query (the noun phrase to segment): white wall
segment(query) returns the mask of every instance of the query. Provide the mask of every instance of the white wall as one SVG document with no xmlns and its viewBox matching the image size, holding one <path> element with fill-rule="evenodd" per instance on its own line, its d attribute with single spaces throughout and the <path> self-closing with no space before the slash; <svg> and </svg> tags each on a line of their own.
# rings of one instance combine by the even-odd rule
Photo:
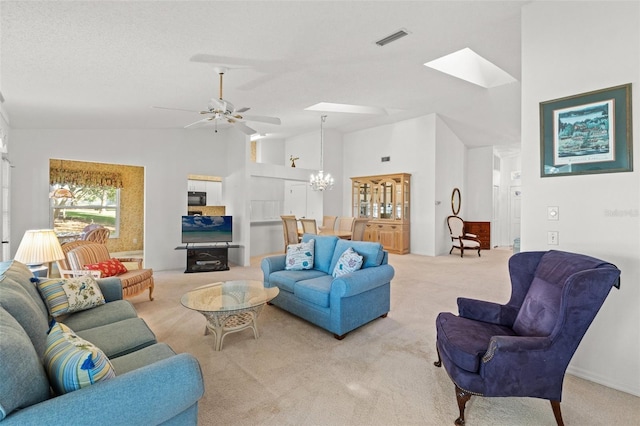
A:
<svg viewBox="0 0 640 426">
<path fill-rule="evenodd" d="M 464 165 L 464 148 L 459 140 L 434 113 L 429 115 L 350 133 L 343 135 L 344 145 L 344 173 L 343 184 L 345 188 L 351 188 L 351 177 L 398 173 L 402 172 L 411 174 L 411 253 L 434 256 L 442 253 L 445 238 L 443 233 L 446 229 L 445 217 L 449 214 L 444 201 L 451 198 L 452 185 L 462 185 Z M 343 193 L 343 215 L 351 215 L 351 191 L 345 189 Z M 382 156 L 391 156 L 390 162 L 381 162 Z M 451 163 L 452 157 L 462 157 L 461 162 L 456 160 Z M 436 201 L 441 201 L 440 205 L 436 207 Z"/>
<path fill-rule="evenodd" d="M 464 218 L 464 194 L 466 193 L 465 178 L 467 171 L 467 158 L 468 152 L 465 146 L 443 121 L 440 117 L 436 116 L 436 148 L 435 177 L 436 181 L 435 194 L 435 209 L 433 226 L 434 240 L 434 255 L 441 255 L 448 254 L 451 248 L 451 239 L 446 220 L 448 216 L 453 214 L 451 200 L 453 189 L 458 188 L 461 192 L 461 208 L 459 215 Z"/>
<path fill-rule="evenodd" d="M 482 221 L 486 222 L 492 220 L 493 204 L 493 194 L 492 190 L 493 184 L 493 147 L 468 148 L 467 155 L 467 183 L 465 192 L 462 193 L 462 206 L 460 216 L 467 221 Z"/>
<path fill-rule="evenodd" d="M 640 285 L 640 186 L 640 171 L 621 173 L 540 178 L 539 103 L 545 101 L 628 83 L 634 85 L 633 121 L 640 124 L 640 100 L 637 89 L 640 82 L 640 2 L 533 2 L 523 7 L 522 31 L 522 250 L 546 250 L 552 248 L 583 253 L 607 260 L 617 265 L 622 271 L 621 290 L 613 289 L 587 333 L 571 363 L 568 372 L 640 396 Z M 547 206 L 560 206 L 560 221 L 547 221 Z M 548 246 L 546 233 L 551 230 L 559 231 L 559 246 Z M 640 150 L 636 144 L 633 156 L 637 168 L 640 163 Z M 616 210 L 623 213 L 615 216 L 608 213 Z"/>
<path fill-rule="evenodd" d="M 206 129 L 189 131 L 165 129 L 151 130 L 80 130 L 12 129 L 9 158 L 15 166 L 12 170 L 12 255 L 16 250 L 20 240 L 26 229 L 49 228 L 49 159 L 54 158 L 141 166 L 145 167 L 145 265 L 158 270 L 184 268 L 187 254 L 182 250 L 174 250 L 180 243 L 180 216 L 187 213 L 186 192 L 187 174 L 197 174 L 227 176 L 227 147 L 224 141 L 233 130 L 220 130 L 217 135 Z"/>
</svg>

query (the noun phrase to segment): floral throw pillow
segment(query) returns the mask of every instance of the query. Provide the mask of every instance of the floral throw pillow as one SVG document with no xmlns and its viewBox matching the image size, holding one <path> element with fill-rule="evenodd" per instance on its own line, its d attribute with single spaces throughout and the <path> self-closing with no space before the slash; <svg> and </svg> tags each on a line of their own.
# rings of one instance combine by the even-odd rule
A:
<svg viewBox="0 0 640 426">
<path fill-rule="evenodd" d="M 45 351 L 43 363 L 49 377 L 52 388 L 59 395 L 89 386 L 97 382 L 115 377 L 115 371 L 107 356 L 101 350 L 91 343 L 79 337 L 66 325 L 56 322 L 51 329 L 47 338 L 47 347 Z"/>
<path fill-rule="evenodd" d="M 101 272 L 101 278 L 104 278 L 118 275 L 127 272 L 127 269 L 124 264 L 117 259 L 113 258 L 110 260 L 88 265 L 84 265 L 84 268 L 90 270 L 96 270 Z"/>
<path fill-rule="evenodd" d="M 308 240 L 310 241 L 297 244 L 291 244 L 287 246 L 287 250 L 285 264 L 285 270 L 305 270 L 313 268 L 314 258 L 314 248 L 315 240 L 313 239 Z"/>
<path fill-rule="evenodd" d="M 338 261 L 336 265 L 332 274 L 333 277 L 338 277 L 348 273 L 353 272 L 360 269 L 363 263 L 363 257 L 353 250 L 354 249 L 350 247 L 343 252 Z"/>
<path fill-rule="evenodd" d="M 73 312 L 81 311 L 105 304 L 105 300 L 99 286 L 95 280 L 91 275 L 83 275 L 85 276 L 63 279 L 46 279 L 38 282 L 38 288 L 44 299 L 48 309 L 52 317 L 56 317 Z"/>
</svg>

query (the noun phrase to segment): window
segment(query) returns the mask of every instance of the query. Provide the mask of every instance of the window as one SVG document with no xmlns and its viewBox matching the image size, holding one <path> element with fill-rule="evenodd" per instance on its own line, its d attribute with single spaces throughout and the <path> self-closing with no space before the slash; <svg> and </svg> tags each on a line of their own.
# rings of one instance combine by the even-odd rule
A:
<svg viewBox="0 0 640 426">
<path fill-rule="evenodd" d="M 108 186 L 101 186 L 63 185 L 57 184 L 51 186 L 51 220 L 54 231 L 60 236 L 80 234 L 87 225 L 96 224 L 104 226 L 111 231 L 110 237 L 119 237 L 120 189 Z"/>
</svg>

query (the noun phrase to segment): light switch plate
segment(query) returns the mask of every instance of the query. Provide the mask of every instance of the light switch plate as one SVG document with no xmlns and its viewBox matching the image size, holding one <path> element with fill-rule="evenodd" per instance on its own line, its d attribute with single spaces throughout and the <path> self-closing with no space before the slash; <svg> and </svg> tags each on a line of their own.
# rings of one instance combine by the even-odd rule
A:
<svg viewBox="0 0 640 426">
<path fill-rule="evenodd" d="M 548 231 L 548 245 L 558 245 L 558 241 L 559 235 L 558 231 Z"/>
<path fill-rule="evenodd" d="M 547 215 L 548 213 L 548 220 L 559 220 L 559 207 L 557 206 L 550 206 L 549 205 Z"/>
</svg>

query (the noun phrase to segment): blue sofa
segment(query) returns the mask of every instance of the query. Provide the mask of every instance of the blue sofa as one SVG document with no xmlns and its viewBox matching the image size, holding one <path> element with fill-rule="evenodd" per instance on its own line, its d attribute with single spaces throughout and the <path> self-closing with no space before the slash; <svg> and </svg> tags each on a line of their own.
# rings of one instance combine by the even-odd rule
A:
<svg viewBox="0 0 640 426">
<path fill-rule="evenodd" d="M 157 342 L 154 334 L 137 314 L 132 304 L 122 298 L 122 287 L 117 277 L 96 280 L 107 304 L 58 317 L 57 321 L 69 327 L 75 334 L 103 351 L 113 366 L 116 376 L 61 395 L 55 395 L 43 364 L 47 343 L 47 334 L 50 325 L 47 307 L 32 279 L 33 275 L 26 266 L 16 261 L 0 263 L 0 425 L 59 424 L 128 425 L 136 424 L 173 425 L 197 424 L 197 403 L 204 393 L 202 374 L 198 361 L 189 354 L 177 354 L 166 344 Z"/>
<path fill-rule="evenodd" d="M 303 234 L 302 243 L 314 239 L 314 261 L 312 270 L 285 270 L 286 254 L 267 257 L 262 260 L 261 265 L 264 276 L 265 287 L 279 287 L 280 293 L 270 303 L 333 333 L 336 338 L 340 340 L 349 332 L 377 318 L 386 316 L 390 309 L 390 282 L 394 275 L 394 268 L 388 264 L 388 254 L 379 243 L 343 240 L 333 236 L 323 236 L 311 234 Z M 332 273 L 341 255 L 350 247 L 364 257 L 362 269 L 334 278 Z"/>
</svg>

